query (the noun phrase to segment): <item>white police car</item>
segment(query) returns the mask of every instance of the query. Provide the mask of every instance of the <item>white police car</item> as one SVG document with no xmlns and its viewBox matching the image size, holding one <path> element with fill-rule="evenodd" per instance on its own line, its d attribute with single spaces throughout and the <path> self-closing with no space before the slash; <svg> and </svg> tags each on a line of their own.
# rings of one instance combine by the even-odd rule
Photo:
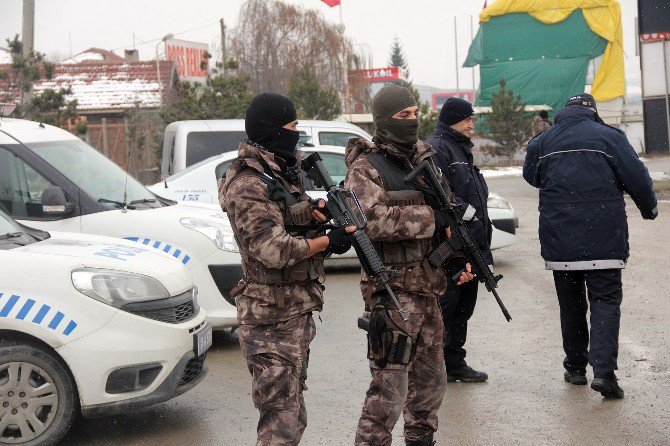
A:
<svg viewBox="0 0 670 446">
<path fill-rule="evenodd" d="M 192 277 L 182 263 L 147 246 L 115 238 L 71 233 L 50 233 L 21 226 L 0 211 L 0 371 L 0 444 L 54 444 L 67 432 L 78 410 L 86 417 L 116 414 L 170 399 L 192 388 L 205 377 L 207 370 L 204 360 L 212 339 L 212 332 L 204 311 L 198 305 Z"/>
<path fill-rule="evenodd" d="M 32 227 L 48 230 L 88 233 L 124 238 L 179 259 L 192 273 L 199 290 L 200 301 L 215 328 L 225 328 L 237 325 L 235 304 L 228 294 L 242 276 L 240 256 L 227 218 L 219 209 L 207 209 L 179 204 L 157 197 L 136 180 L 96 150 L 70 133 L 58 128 L 30 121 L 0 118 L 0 208 L 17 220 Z"/>
</svg>

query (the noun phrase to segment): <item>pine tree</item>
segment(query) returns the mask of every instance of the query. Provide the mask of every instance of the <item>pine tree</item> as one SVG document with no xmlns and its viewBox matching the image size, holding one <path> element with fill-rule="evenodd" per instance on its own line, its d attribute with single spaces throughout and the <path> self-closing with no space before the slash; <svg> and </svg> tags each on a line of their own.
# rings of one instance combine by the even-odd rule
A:
<svg viewBox="0 0 670 446">
<path fill-rule="evenodd" d="M 493 94 L 491 102 L 492 112 L 488 117 L 488 123 L 489 133 L 492 139 L 500 145 L 495 151 L 497 155 L 507 155 L 510 161 L 513 159 L 514 155 L 528 138 L 531 129 L 530 120 L 526 115 L 524 111 L 525 105 L 518 94 L 515 98 L 513 91 L 507 89 L 506 82 L 503 78 L 500 82 L 500 88 L 498 92 Z"/>
<path fill-rule="evenodd" d="M 288 96 L 295 104 L 298 112 L 298 116 L 303 119 L 311 119 L 332 120 L 341 114 L 342 109 L 338 93 L 333 89 L 322 89 L 319 84 L 315 72 L 309 66 L 305 65 L 300 70 L 297 75 L 291 78 L 288 91 Z"/>
<path fill-rule="evenodd" d="M 389 66 L 402 68 L 404 70 L 408 70 L 408 65 L 403 53 L 402 46 L 399 39 L 396 34 L 392 45 L 390 58 L 388 62 Z"/>
</svg>

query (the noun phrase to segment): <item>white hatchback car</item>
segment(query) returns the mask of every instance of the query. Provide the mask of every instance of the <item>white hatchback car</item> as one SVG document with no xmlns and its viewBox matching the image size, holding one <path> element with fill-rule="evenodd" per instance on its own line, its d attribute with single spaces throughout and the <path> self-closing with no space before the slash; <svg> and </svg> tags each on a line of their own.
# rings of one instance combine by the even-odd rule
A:
<svg viewBox="0 0 670 446">
<path fill-rule="evenodd" d="M 241 260 L 227 216 L 218 209 L 209 209 L 181 204 L 158 198 L 118 166 L 96 150 L 65 130 L 31 121 L 0 118 L 0 208 L 17 220 L 32 227 L 48 230 L 87 233 L 123 238 L 171 255 L 182 262 L 192 273 L 200 294 L 200 301 L 215 329 L 237 326 L 237 314 L 234 301 L 229 293 L 242 276 Z"/>
<path fill-rule="evenodd" d="M 21 226 L 0 211 L 0 382 L 0 444 L 53 445 L 67 432 L 77 412 L 86 417 L 118 414 L 170 399 L 191 389 L 206 376 L 205 355 L 212 341 L 212 327 L 198 303 L 192 277 L 183 264 L 171 256 L 129 241 L 109 237 L 70 233 L 47 232 Z"/>
<path fill-rule="evenodd" d="M 167 178 L 161 182 L 147 187 L 155 194 L 168 199 L 192 203 L 191 202 L 218 207 L 217 181 L 225 172 L 237 156 L 237 152 L 228 152 L 207 159 L 191 166 L 180 172 Z M 494 193 L 489 193 L 488 204 L 489 216 L 493 224 L 492 244 L 491 249 L 496 249 L 511 245 L 516 242 L 516 229 L 518 225 L 518 218 L 512 206 L 505 199 Z M 344 180 L 347 170 L 344 159 L 345 148 L 333 146 L 301 147 L 306 156 L 313 152 L 319 152 L 324 164 L 336 183 Z M 306 192 L 314 198 L 325 198 L 326 192 L 322 189 L 313 188 Z M 353 250 L 348 253 L 349 258 L 355 256 Z"/>
</svg>

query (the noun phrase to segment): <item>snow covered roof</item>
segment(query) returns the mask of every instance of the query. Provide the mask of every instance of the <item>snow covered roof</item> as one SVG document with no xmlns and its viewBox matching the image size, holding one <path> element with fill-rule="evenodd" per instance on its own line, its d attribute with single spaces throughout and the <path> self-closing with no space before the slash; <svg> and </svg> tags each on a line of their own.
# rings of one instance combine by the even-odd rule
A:
<svg viewBox="0 0 670 446">
<path fill-rule="evenodd" d="M 101 62 L 122 63 L 124 59 L 110 51 L 97 48 L 90 48 L 61 62 L 63 64 L 72 64 L 96 62 Z"/>
<path fill-rule="evenodd" d="M 136 103 L 142 108 L 158 108 L 161 104 L 161 88 L 165 96 L 177 80 L 176 68 L 173 61 L 154 61 L 119 63 L 89 62 L 61 64 L 55 65 L 54 76 L 51 80 L 44 79 L 37 81 L 34 86 L 34 92 L 39 94 L 47 89 L 71 88 L 72 93 L 68 99 L 76 99 L 78 103 L 78 110 L 84 112 L 122 111 L 134 107 Z M 0 94 L 4 92 L 3 85 L 0 85 Z M 13 93 L 14 99 L 18 99 L 16 92 Z M 158 71 L 160 71 L 160 87 L 159 84 Z"/>
</svg>

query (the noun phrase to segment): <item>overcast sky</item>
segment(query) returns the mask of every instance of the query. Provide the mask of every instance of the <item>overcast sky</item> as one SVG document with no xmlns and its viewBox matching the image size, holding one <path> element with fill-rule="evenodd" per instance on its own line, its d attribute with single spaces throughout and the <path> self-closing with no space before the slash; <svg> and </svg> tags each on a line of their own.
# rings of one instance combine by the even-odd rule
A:
<svg viewBox="0 0 670 446">
<path fill-rule="evenodd" d="M 40 0 L 36 0 L 35 49 L 53 57 L 63 58 L 91 47 L 113 50 L 122 56 L 124 48 L 133 48 L 133 34 L 142 59 L 155 58 L 156 41 L 169 32 L 178 38 L 213 44 L 220 39 L 218 20 L 223 17 L 229 27 L 235 26 L 239 8 L 245 0 Z M 465 59 L 470 42 L 470 22 L 472 16 L 476 33 L 478 15 L 483 5 L 484 0 L 342 0 L 342 17 L 347 33 L 361 48 L 371 53 L 375 67 L 386 67 L 390 48 L 394 35 L 400 38 L 409 66 L 411 79 L 416 83 L 443 88 L 456 88 L 454 31 L 454 15 L 458 22 L 458 60 L 460 66 Z M 637 15 L 637 0 L 620 0 L 624 27 L 626 75 L 630 94 L 639 94 L 640 75 L 638 58 L 635 54 L 635 30 L 634 19 Z M 21 32 L 22 0 L 0 0 L 0 46 L 5 46 L 5 39 Z M 338 7 L 330 8 L 319 0 L 285 0 L 306 7 L 320 10 L 327 19 L 339 23 L 340 11 Z M 472 88 L 472 70 L 463 68 L 459 72 L 461 88 Z"/>
</svg>

